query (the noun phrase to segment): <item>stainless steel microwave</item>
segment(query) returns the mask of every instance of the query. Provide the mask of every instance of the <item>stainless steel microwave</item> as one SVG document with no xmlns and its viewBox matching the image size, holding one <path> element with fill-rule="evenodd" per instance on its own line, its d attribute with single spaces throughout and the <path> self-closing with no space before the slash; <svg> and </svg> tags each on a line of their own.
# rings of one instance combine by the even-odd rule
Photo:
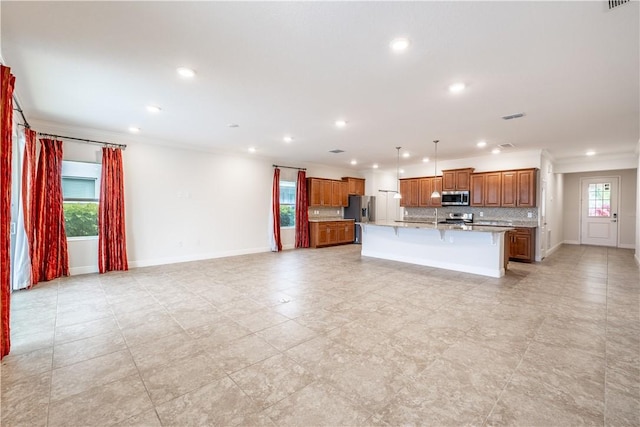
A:
<svg viewBox="0 0 640 427">
<path fill-rule="evenodd" d="M 442 206 L 468 206 L 470 199 L 470 191 L 443 191 L 441 196 L 441 200 Z"/>
</svg>

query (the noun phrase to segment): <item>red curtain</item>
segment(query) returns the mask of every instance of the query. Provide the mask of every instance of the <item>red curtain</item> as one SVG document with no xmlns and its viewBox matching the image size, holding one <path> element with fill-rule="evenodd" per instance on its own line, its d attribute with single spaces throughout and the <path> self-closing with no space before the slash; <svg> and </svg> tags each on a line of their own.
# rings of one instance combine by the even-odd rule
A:
<svg viewBox="0 0 640 427">
<path fill-rule="evenodd" d="M 99 237 L 98 252 L 98 265 L 100 274 L 109 271 L 120 270 L 124 271 L 128 270 L 128 264 L 126 246 L 125 213 L 122 149 L 103 147 L 102 156 L 102 168 L 98 223 L 98 233 Z"/>
<path fill-rule="evenodd" d="M 280 206 L 279 199 L 280 171 L 279 167 L 274 169 L 274 174 L 272 190 L 272 204 L 273 226 L 273 233 L 274 239 L 273 246 L 272 250 L 277 251 L 282 251 L 282 245 L 280 233 Z"/>
<path fill-rule="evenodd" d="M 32 284 L 69 275 L 67 244 L 65 228 L 61 182 L 62 160 L 63 156 L 62 141 L 47 139 L 40 139 L 41 147 L 36 178 L 35 204 L 35 241 L 32 277 Z"/>
<path fill-rule="evenodd" d="M 25 231 L 27 235 L 27 239 L 29 250 L 29 257 L 31 261 L 32 269 L 32 278 L 33 276 L 33 266 L 38 264 L 34 262 L 35 232 L 35 209 L 36 201 L 35 197 L 36 165 L 36 132 L 30 129 L 25 129 L 25 143 L 22 176 L 22 194 Z M 30 287 L 34 283 L 31 282 Z"/>
<path fill-rule="evenodd" d="M 295 231 L 295 248 L 308 248 L 310 244 L 309 241 L 308 205 L 308 200 L 306 182 L 306 172 L 301 170 L 297 174 L 296 197 L 296 208 Z"/>
<path fill-rule="evenodd" d="M 9 353 L 10 347 L 10 261 L 11 183 L 12 130 L 13 122 L 13 93 L 15 78 L 8 67 L 0 66 L 0 162 L 0 360 Z"/>
</svg>

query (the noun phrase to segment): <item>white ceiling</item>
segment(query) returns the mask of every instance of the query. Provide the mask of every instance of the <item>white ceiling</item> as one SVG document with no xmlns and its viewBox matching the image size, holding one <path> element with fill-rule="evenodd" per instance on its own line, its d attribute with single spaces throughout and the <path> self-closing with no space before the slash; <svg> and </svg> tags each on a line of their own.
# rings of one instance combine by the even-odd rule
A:
<svg viewBox="0 0 640 427">
<path fill-rule="evenodd" d="M 349 167 L 349 161 L 357 158 L 361 170 L 376 162 L 383 168 L 395 165 L 396 145 L 411 152 L 413 163 L 433 153 L 433 139 L 440 139 L 438 158 L 451 159 L 485 154 L 497 144 L 512 143 L 516 150 L 547 149 L 556 160 L 582 156 L 588 148 L 605 155 L 633 153 L 640 136 L 639 3 L 635 1 L 608 12 L 605 1 L 568 2 L 25 2 L 2 1 L 2 56 L 16 76 L 17 93 L 28 119 L 125 134 L 131 124 L 141 128 L 140 138 L 242 152 L 254 145 L 259 155 L 290 162 L 310 162 Z M 388 44 L 397 36 L 408 36 L 412 43 L 407 53 L 394 54 Z M 183 81 L 176 76 L 177 66 L 190 66 L 198 72 L 195 81 Z M 461 80 L 469 86 L 462 94 L 452 95 L 447 86 Z M 500 116 L 524 111 L 526 117 L 506 122 Z M 153 116 L 144 109 L 149 103 L 161 106 L 162 112 Z M 346 129 L 337 129 L 332 123 L 341 117 L 349 121 Z M 483 138 L 490 144 L 482 151 L 474 145 Z M 288 145 L 281 139 L 287 133 L 296 139 Z M 327 153 L 335 147 L 347 151 L 339 155 Z"/>
</svg>

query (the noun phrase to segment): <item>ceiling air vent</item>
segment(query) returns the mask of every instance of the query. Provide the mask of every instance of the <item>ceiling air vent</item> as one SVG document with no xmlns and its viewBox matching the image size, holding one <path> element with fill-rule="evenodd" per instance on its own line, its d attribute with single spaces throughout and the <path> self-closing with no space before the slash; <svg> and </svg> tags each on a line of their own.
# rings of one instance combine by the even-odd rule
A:
<svg viewBox="0 0 640 427">
<path fill-rule="evenodd" d="M 507 115 L 502 117 L 502 119 L 506 120 L 510 120 L 523 117 L 526 114 L 522 113 L 517 113 L 515 114 Z"/>
<path fill-rule="evenodd" d="M 629 2 L 631 0 L 609 0 L 608 2 L 608 6 L 609 10 L 613 9 L 622 5 Z"/>
<path fill-rule="evenodd" d="M 510 143 L 503 143 L 505 144 L 500 144 L 497 146 L 501 149 L 507 149 L 514 148 L 514 145 Z"/>
<path fill-rule="evenodd" d="M 331 153 L 337 154 L 345 152 L 344 150 L 338 149 L 335 149 L 333 150 L 328 151 Z"/>
</svg>

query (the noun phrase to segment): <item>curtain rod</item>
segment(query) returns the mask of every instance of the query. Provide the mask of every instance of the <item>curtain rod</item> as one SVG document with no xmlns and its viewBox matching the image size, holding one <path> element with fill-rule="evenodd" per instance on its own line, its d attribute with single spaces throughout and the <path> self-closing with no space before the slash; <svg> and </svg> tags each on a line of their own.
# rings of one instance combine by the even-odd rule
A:
<svg viewBox="0 0 640 427">
<path fill-rule="evenodd" d="M 38 132 L 38 135 L 41 136 L 57 138 L 66 139 L 80 142 L 84 143 L 104 146 L 111 147 L 117 147 L 121 149 L 126 149 L 127 145 L 123 144 L 112 143 L 100 141 L 71 137 L 51 134 L 46 133 Z"/>
<path fill-rule="evenodd" d="M 19 112 L 21 116 L 24 123 L 24 126 L 28 129 L 30 129 L 30 126 L 26 118 L 17 98 L 15 95 L 12 95 L 15 106 L 14 110 Z"/>
<path fill-rule="evenodd" d="M 284 168 L 300 170 L 304 171 L 308 170 L 306 168 L 302 168 L 296 167 L 285 166 L 273 164 L 272 166 L 278 168 Z"/>
</svg>

